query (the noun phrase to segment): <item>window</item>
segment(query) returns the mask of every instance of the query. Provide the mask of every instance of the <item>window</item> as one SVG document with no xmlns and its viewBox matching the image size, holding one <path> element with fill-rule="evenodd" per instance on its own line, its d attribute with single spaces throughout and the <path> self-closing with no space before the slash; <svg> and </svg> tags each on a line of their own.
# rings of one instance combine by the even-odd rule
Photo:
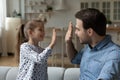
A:
<svg viewBox="0 0 120 80">
<path fill-rule="evenodd" d="M 81 4 L 80 9 L 90 8 L 94 8 L 98 9 L 104 13 L 107 19 L 113 21 L 113 22 L 117 22 L 120 21 L 120 0 L 80 0 L 80 6 Z"/>
<path fill-rule="evenodd" d="M 108 20 L 112 20 L 110 18 L 110 11 L 111 7 L 110 6 L 110 2 L 106 1 L 105 0 L 102 4 L 102 11 L 105 15 Z"/>
<path fill-rule="evenodd" d="M 113 13 L 113 19 L 117 21 L 120 20 L 120 1 L 114 1 L 113 6 L 114 4 L 113 8 L 114 6 Z"/>
<path fill-rule="evenodd" d="M 99 2 L 92 2 L 91 5 L 92 9 L 93 8 L 99 9 Z"/>
<path fill-rule="evenodd" d="M 81 9 L 89 8 L 88 7 L 88 3 L 86 2 L 82 2 L 81 5 Z"/>
</svg>

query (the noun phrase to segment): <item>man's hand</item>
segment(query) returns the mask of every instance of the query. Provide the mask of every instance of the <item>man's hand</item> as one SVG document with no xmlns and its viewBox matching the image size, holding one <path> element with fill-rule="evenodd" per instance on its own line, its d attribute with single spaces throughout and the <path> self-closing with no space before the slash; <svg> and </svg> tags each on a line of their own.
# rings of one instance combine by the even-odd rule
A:
<svg viewBox="0 0 120 80">
<path fill-rule="evenodd" d="M 69 24 L 67 32 L 65 38 L 65 42 L 68 42 L 72 41 L 73 28 L 73 26 L 72 22 L 69 22 Z"/>
<path fill-rule="evenodd" d="M 69 22 L 69 24 L 67 32 L 65 37 L 66 47 L 66 52 L 71 62 L 72 58 L 73 59 L 77 52 L 73 44 L 72 40 L 73 30 L 73 26 L 71 22 Z"/>
</svg>

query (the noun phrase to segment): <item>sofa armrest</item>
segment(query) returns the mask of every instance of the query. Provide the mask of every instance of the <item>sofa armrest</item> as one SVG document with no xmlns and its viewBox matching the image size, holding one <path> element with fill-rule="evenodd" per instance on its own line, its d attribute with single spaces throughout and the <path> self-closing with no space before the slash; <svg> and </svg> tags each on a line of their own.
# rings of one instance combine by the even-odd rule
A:
<svg viewBox="0 0 120 80">
<path fill-rule="evenodd" d="M 18 71 L 18 67 L 14 67 L 6 66 L 0 66 L 0 80 L 16 80 L 17 73 Z"/>
<path fill-rule="evenodd" d="M 16 79 L 18 72 L 18 67 L 12 67 L 9 71 L 6 76 L 6 80 L 16 80 Z M 12 75 L 11 76 L 11 74 L 12 74 Z"/>
<path fill-rule="evenodd" d="M 4 67 L 6 66 L 0 66 L 0 80 L 6 80 L 6 76 L 8 72 L 11 68 L 12 67 L 6 67 L 8 66 Z"/>
<path fill-rule="evenodd" d="M 80 68 L 67 68 L 65 71 L 64 75 L 64 79 L 62 80 L 79 80 L 80 74 Z"/>
</svg>

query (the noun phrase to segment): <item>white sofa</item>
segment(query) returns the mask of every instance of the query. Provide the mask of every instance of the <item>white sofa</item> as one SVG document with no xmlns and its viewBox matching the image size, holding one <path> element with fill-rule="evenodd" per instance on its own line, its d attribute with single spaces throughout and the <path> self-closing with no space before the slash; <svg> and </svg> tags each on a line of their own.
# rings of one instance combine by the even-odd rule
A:
<svg viewBox="0 0 120 80">
<path fill-rule="evenodd" d="M 79 68 L 69 68 L 55 67 L 48 67 L 48 80 L 79 80 L 80 71 Z M 16 78 L 17 73 L 18 69 L 18 67 L 3 66 L 0 66 L 0 80 L 15 80 Z"/>
</svg>

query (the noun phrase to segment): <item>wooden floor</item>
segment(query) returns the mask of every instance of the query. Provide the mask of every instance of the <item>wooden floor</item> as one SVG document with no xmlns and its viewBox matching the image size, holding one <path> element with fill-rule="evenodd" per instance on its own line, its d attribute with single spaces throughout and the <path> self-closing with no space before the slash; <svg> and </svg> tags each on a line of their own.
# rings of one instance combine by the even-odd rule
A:
<svg viewBox="0 0 120 80">
<path fill-rule="evenodd" d="M 14 56 L 3 56 L 1 57 L 0 58 L 0 66 L 18 66 L 18 64 L 15 59 Z"/>
<path fill-rule="evenodd" d="M 64 64 L 61 59 L 57 58 L 55 59 L 54 57 L 54 59 L 51 57 L 49 57 L 48 62 L 48 66 L 52 66 L 63 67 L 67 68 L 70 67 L 76 67 L 76 65 L 71 64 L 68 59 L 69 58 L 64 58 Z M 13 57 L 15 56 L 10 56 L 6 57 L 0 57 L 0 66 L 18 66 L 18 64 L 15 58 Z"/>
</svg>

